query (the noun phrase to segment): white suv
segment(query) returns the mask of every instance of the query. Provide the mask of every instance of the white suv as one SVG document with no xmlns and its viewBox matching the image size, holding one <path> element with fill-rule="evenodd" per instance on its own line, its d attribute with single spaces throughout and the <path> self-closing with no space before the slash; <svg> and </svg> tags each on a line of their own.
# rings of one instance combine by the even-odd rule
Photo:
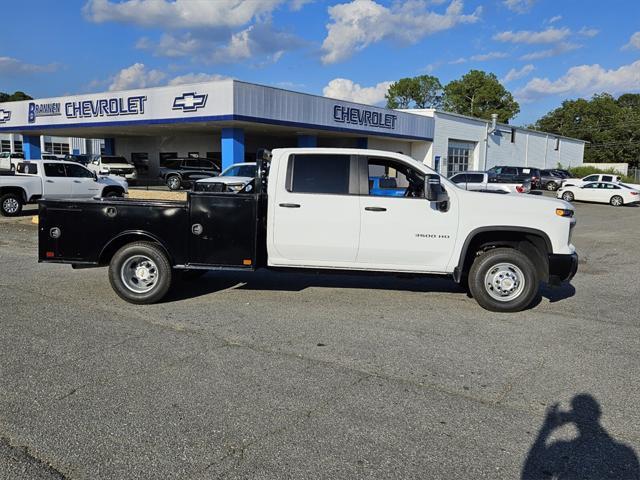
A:
<svg viewBox="0 0 640 480">
<path fill-rule="evenodd" d="M 137 180 L 137 172 L 134 165 L 123 156 L 114 156 L 102 155 L 95 158 L 91 163 L 87 164 L 87 168 L 95 172 L 100 175 L 117 175 L 125 178 L 129 184 L 134 184 Z"/>
</svg>

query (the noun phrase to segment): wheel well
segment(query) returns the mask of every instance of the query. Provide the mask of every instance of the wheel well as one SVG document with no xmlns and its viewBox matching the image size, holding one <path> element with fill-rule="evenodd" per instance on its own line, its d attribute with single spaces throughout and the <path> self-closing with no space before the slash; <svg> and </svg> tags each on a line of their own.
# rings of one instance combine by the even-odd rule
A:
<svg viewBox="0 0 640 480">
<path fill-rule="evenodd" d="M 100 265 L 108 265 L 115 253 L 121 248 L 129 243 L 140 242 L 147 242 L 152 243 L 160 248 L 167 256 L 171 265 L 174 263 L 172 258 L 168 251 L 163 244 L 151 235 L 141 232 L 132 233 L 134 232 L 120 235 L 111 240 L 102 250 L 98 259 Z"/>
<path fill-rule="evenodd" d="M 549 267 L 548 256 L 552 251 L 549 240 L 542 233 L 513 230 L 491 230 L 475 233 L 465 244 L 458 267 L 458 276 L 467 274 L 476 257 L 491 249 L 498 248 L 513 248 L 520 251 L 529 257 L 537 268 L 540 279 L 547 279 L 549 274 Z"/>
<path fill-rule="evenodd" d="M 26 204 L 27 201 L 26 194 L 25 190 L 19 187 L 13 187 L 9 186 L 11 187 L 4 187 L 0 188 L 0 196 L 2 196 L 9 193 L 13 193 L 19 195 Z"/>
<path fill-rule="evenodd" d="M 114 191 L 121 192 L 123 195 L 124 193 L 124 188 L 123 188 L 119 186 L 109 185 L 111 186 L 106 186 L 102 191 L 102 196 L 104 196 L 109 192 Z"/>
</svg>

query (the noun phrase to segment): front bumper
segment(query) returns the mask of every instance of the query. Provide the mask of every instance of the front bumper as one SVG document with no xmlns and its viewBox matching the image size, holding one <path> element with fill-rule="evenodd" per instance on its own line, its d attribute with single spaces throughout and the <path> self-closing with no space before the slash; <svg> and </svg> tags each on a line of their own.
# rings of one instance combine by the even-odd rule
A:
<svg viewBox="0 0 640 480">
<path fill-rule="evenodd" d="M 578 267 L 578 256 L 575 252 L 571 254 L 549 254 L 549 283 L 556 284 L 571 280 L 576 274 Z"/>
</svg>

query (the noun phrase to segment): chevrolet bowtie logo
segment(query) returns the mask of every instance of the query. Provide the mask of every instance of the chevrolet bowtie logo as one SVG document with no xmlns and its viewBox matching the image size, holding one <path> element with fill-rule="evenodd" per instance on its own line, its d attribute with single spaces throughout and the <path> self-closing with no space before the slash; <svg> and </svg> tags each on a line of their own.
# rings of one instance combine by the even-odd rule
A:
<svg viewBox="0 0 640 480">
<path fill-rule="evenodd" d="M 173 110 L 181 110 L 185 112 L 193 112 L 201 108 L 205 107 L 207 101 L 208 95 L 206 94 L 201 94 L 199 95 L 195 92 L 191 92 L 189 93 L 184 93 L 180 96 L 174 98 L 173 106 Z"/>
<path fill-rule="evenodd" d="M 1 109 L 0 110 L 0 123 L 4 123 L 8 122 L 11 118 L 11 113 L 12 112 Z"/>
</svg>

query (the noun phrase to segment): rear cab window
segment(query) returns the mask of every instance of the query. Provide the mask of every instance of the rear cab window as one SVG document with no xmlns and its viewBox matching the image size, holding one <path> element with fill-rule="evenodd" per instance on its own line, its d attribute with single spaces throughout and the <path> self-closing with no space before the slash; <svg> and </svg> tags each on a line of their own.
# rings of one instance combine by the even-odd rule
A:
<svg viewBox="0 0 640 480">
<path fill-rule="evenodd" d="M 286 187 L 289 192 L 296 193 L 323 194 L 346 195 L 350 194 L 350 186 L 352 157 L 348 155 L 324 154 L 299 154 L 290 156 L 287 170 Z"/>
<path fill-rule="evenodd" d="M 66 177 L 65 166 L 61 163 L 44 163 L 44 172 L 47 177 Z"/>
<path fill-rule="evenodd" d="M 27 174 L 37 174 L 38 172 L 38 168 L 37 164 L 33 163 L 19 163 L 17 166 L 16 170 L 18 173 Z"/>
</svg>

